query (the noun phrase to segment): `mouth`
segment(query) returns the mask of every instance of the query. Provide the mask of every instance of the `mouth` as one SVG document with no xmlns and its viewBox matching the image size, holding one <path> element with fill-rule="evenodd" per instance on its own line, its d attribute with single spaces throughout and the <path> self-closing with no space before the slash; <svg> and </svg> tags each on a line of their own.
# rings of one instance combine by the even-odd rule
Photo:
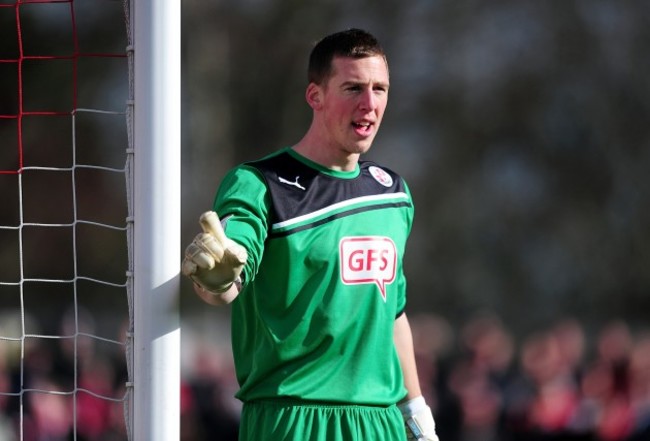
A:
<svg viewBox="0 0 650 441">
<path fill-rule="evenodd" d="M 357 122 L 352 122 L 352 127 L 354 128 L 355 132 L 361 136 L 369 136 L 372 132 L 372 130 L 374 126 L 374 124 L 368 121 L 361 121 Z"/>
</svg>

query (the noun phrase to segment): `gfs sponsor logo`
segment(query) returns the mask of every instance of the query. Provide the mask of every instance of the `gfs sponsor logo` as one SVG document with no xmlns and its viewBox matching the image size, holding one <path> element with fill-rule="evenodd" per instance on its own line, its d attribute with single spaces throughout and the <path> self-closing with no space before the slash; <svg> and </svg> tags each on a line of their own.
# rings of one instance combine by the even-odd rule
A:
<svg viewBox="0 0 650 441">
<path fill-rule="evenodd" d="M 344 283 L 349 285 L 364 284 L 375 284 L 378 288 L 385 303 L 386 300 L 386 285 L 390 284 L 395 280 L 397 255 L 395 243 L 389 237 L 375 236 L 359 236 L 342 238 L 339 244 L 341 271 L 341 278 Z"/>
</svg>

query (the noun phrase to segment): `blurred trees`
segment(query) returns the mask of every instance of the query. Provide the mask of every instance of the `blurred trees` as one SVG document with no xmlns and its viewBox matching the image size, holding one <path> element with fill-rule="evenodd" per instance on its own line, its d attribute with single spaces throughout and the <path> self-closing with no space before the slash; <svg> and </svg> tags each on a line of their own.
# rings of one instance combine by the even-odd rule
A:
<svg viewBox="0 0 650 441">
<path fill-rule="evenodd" d="M 305 2 L 260 0 L 208 2 L 187 0 L 183 10 L 184 144 L 184 241 L 196 233 L 196 216 L 211 204 L 214 191 L 225 170 L 240 161 L 251 159 L 295 142 L 306 129 L 311 115 L 303 99 L 306 62 L 311 45 L 324 34 L 349 27 L 364 27 L 378 36 L 388 51 L 391 68 L 391 99 L 382 130 L 369 156 L 400 172 L 411 186 L 416 202 L 416 219 L 407 262 L 411 307 L 430 309 L 457 319 L 476 309 L 487 308 L 498 312 L 518 330 L 530 330 L 562 315 L 575 315 L 592 324 L 616 316 L 638 324 L 648 323 L 644 313 L 650 305 L 650 208 L 650 134 L 646 121 L 650 115 L 650 5 L 642 2 L 571 1 L 536 2 L 412 1 Z"/>
<path fill-rule="evenodd" d="M 634 324 L 646 324 L 645 312 L 650 305 L 650 207 L 650 147 L 648 121 L 650 114 L 650 5 L 645 2 L 570 1 L 528 2 L 497 0 L 488 3 L 472 1 L 378 0 L 301 2 L 297 0 L 225 0 L 209 2 L 186 0 L 183 5 L 183 243 L 197 232 L 196 217 L 211 204 L 216 187 L 228 167 L 296 142 L 306 129 L 311 115 L 303 97 L 307 56 L 313 43 L 327 33 L 353 26 L 369 29 L 384 43 L 391 65 L 391 99 L 382 130 L 369 156 L 401 173 L 411 186 L 416 202 L 416 220 L 407 258 L 410 305 L 458 319 L 482 307 L 499 312 L 516 331 L 540 326 L 561 315 L 574 315 L 593 323 L 620 316 Z M 69 5 L 54 4 L 46 6 L 22 5 L 23 35 L 29 53 L 71 52 Z M 76 2 L 82 52 L 122 52 L 125 44 L 118 2 Z M 124 60 L 109 68 L 83 59 L 79 67 L 79 106 L 122 109 L 125 98 Z M 109 153 L 106 142 L 123 144 L 125 133 L 109 137 L 84 115 L 78 115 L 78 161 L 119 164 L 124 151 Z M 70 162 L 69 118 L 47 131 L 66 134 L 50 137 L 49 148 L 27 148 L 25 158 L 29 164 L 64 166 Z M 17 106 L 15 65 L 1 62 L 0 114 L 12 114 Z M 0 16 L 2 60 L 17 57 L 14 8 L 4 7 Z M 0 155 L 5 165 L 15 163 L 15 126 L 5 119 L 0 130 L 5 139 Z M 27 69 L 24 78 L 53 100 L 65 91 Z M 3 177 L 0 198 L 6 207 L 18 204 L 14 176 Z M 31 119 L 25 124 L 25 143 L 41 144 L 44 131 Z M 4 242 L 1 259 L 5 269 L 14 267 L 15 246 Z M 89 201 L 88 213 L 100 213 L 94 194 L 79 194 L 80 201 Z M 200 304 L 189 294 L 182 297 L 188 312 Z M 0 213 L 6 224 L 16 224 L 14 210 Z M 47 203 L 66 208 L 69 202 L 52 197 Z M 116 84 L 108 93 L 94 84 Z M 71 210 L 61 209 L 48 212 L 59 217 Z M 115 184 L 100 185 L 111 195 Z M 118 117 L 112 129 L 123 123 Z"/>
</svg>

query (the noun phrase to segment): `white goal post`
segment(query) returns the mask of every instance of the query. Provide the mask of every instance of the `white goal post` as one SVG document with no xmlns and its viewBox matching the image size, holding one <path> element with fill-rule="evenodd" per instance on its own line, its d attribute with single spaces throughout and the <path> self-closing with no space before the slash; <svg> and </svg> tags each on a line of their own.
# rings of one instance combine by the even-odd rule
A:
<svg viewBox="0 0 650 441">
<path fill-rule="evenodd" d="M 177 441 L 180 437 L 180 320 L 179 313 L 180 225 L 181 221 L 180 182 L 181 103 L 180 94 L 180 32 L 181 2 L 177 0 L 131 0 L 131 37 L 133 80 L 131 101 L 133 116 L 132 133 L 133 147 L 130 151 L 133 161 L 134 180 L 133 185 L 133 300 L 134 304 L 133 361 L 133 407 L 130 413 L 133 441 Z"/>
</svg>

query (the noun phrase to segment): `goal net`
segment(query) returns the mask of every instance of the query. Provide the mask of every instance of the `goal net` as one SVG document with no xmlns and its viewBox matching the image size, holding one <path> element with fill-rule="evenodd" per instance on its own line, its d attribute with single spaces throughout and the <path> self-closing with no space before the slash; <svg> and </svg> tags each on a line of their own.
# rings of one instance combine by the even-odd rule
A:
<svg viewBox="0 0 650 441">
<path fill-rule="evenodd" d="M 19 0 L 0 4 L 0 440 L 15 441 L 44 439 L 103 440 L 178 440 L 178 313 L 175 303 L 178 273 L 177 206 L 179 154 L 178 117 L 172 109 L 162 114 L 153 107 L 163 105 L 162 89 L 174 105 L 179 100 L 175 61 L 180 37 L 174 21 L 180 16 L 175 2 L 165 0 L 127 1 L 103 0 Z M 171 220 L 153 226 L 153 216 L 162 209 Z M 156 249 L 163 233 L 166 251 Z M 161 79 L 157 69 L 167 72 Z"/>
</svg>

